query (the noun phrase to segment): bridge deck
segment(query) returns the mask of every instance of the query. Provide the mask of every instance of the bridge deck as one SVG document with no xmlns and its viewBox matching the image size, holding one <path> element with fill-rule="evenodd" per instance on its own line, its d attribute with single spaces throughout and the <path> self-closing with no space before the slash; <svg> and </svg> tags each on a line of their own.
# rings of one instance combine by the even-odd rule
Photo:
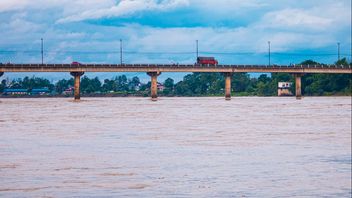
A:
<svg viewBox="0 0 352 198">
<path fill-rule="evenodd" d="M 0 64 L 0 72 L 229 72 L 268 73 L 344 73 L 351 74 L 352 72 L 351 66 L 333 65 L 270 65 L 272 66 L 264 65 L 200 65 L 192 64 L 194 65 L 178 64 L 121 64 L 123 65 L 115 64 L 40 64 Z"/>
</svg>

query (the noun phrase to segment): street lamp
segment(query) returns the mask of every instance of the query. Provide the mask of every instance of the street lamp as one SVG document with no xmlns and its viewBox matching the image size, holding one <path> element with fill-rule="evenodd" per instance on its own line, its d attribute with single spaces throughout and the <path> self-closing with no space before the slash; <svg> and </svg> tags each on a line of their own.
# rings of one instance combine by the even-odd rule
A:
<svg viewBox="0 0 352 198">
<path fill-rule="evenodd" d="M 120 39 L 120 64 L 121 66 L 123 62 L 122 51 L 122 39 Z"/>
<path fill-rule="evenodd" d="M 196 40 L 196 58 L 198 59 L 199 56 L 198 55 L 199 51 L 198 53 L 198 40 Z"/>
<path fill-rule="evenodd" d="M 268 55 L 269 67 L 271 64 L 271 43 L 272 42 L 268 41 Z"/>
<path fill-rule="evenodd" d="M 337 43 L 338 49 L 338 61 L 340 61 L 340 43 L 339 42 Z"/>
<path fill-rule="evenodd" d="M 41 38 L 41 60 L 43 66 L 43 38 Z"/>
</svg>

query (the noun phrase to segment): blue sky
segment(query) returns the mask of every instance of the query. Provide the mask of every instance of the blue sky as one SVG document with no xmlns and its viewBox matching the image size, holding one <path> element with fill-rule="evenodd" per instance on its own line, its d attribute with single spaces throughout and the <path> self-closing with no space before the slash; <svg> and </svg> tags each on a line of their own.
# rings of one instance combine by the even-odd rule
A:
<svg viewBox="0 0 352 198">
<path fill-rule="evenodd" d="M 272 63 L 279 64 L 299 63 L 307 58 L 326 63 L 333 63 L 337 58 L 337 42 L 341 42 L 341 55 L 351 60 L 351 0 L 307 0 L 303 1 L 291 0 L 122 0 L 118 1 L 114 0 L 0 0 L 0 62 L 36 63 L 41 61 L 40 50 L 40 38 L 44 39 L 46 63 L 69 63 L 73 61 L 78 61 L 84 63 L 119 63 L 119 38 L 123 39 L 124 63 L 195 63 L 195 40 L 199 40 L 199 47 L 200 55 L 209 56 L 214 56 L 223 64 L 267 64 L 268 60 L 267 50 L 269 41 L 271 41 Z M 56 80 L 63 77 L 69 78 L 67 74 L 49 74 L 34 74 Z M 172 77 L 181 80 L 182 74 L 164 74 L 161 78 Z M 116 74 L 88 74 L 93 77 L 97 75 L 101 78 L 110 78 Z M 6 77 L 19 77 L 32 74 L 7 74 Z M 128 76 L 137 75 L 143 79 L 148 76 L 134 73 Z"/>
</svg>

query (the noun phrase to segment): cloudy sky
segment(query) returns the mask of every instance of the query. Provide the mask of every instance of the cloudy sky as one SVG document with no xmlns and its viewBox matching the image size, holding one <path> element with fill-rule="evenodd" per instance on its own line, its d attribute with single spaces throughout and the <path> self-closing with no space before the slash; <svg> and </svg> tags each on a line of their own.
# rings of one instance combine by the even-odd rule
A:
<svg viewBox="0 0 352 198">
<path fill-rule="evenodd" d="M 222 64 L 268 64 L 268 41 L 271 41 L 272 63 L 281 64 L 297 63 L 303 60 L 310 59 L 326 63 L 333 63 L 337 58 L 337 43 L 341 42 L 341 56 L 351 59 L 351 0 L 199 0 L 0 0 L 0 62 L 36 63 L 41 61 L 40 48 L 40 38 L 44 38 L 45 58 L 45 63 L 69 63 L 73 61 L 78 61 L 84 63 L 120 63 L 119 47 L 121 38 L 123 42 L 123 63 L 195 63 L 195 41 L 199 39 L 199 50 L 201 56 L 215 56 Z"/>
</svg>

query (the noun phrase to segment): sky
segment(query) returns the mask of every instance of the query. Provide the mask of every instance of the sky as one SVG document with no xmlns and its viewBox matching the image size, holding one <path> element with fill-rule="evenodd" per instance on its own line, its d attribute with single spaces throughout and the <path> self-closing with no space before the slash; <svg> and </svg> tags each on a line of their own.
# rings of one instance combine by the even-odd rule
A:
<svg viewBox="0 0 352 198">
<path fill-rule="evenodd" d="M 351 0 L 213 0 L 0 0 L 0 62 L 23 63 L 41 63 L 41 37 L 44 42 L 44 63 L 69 63 L 76 61 L 83 63 L 120 63 L 120 38 L 123 42 L 123 63 L 194 63 L 196 58 L 196 39 L 199 44 L 199 56 L 214 56 L 222 64 L 268 64 L 268 41 L 270 41 L 272 64 L 294 64 L 310 59 L 325 63 L 334 63 L 337 59 L 338 43 L 340 43 L 340 55 L 351 61 Z M 35 73 L 17 74 L 5 74 L 5 76 L 14 78 L 29 75 L 46 77 L 55 80 L 62 78 L 69 78 L 69 74 L 51 73 Z M 184 74 L 166 74 L 160 78 L 172 77 L 179 81 Z M 108 78 L 119 74 L 104 73 L 87 75 Z M 137 76 L 143 79 L 147 79 L 147 74 L 129 73 L 128 77 Z"/>
</svg>

